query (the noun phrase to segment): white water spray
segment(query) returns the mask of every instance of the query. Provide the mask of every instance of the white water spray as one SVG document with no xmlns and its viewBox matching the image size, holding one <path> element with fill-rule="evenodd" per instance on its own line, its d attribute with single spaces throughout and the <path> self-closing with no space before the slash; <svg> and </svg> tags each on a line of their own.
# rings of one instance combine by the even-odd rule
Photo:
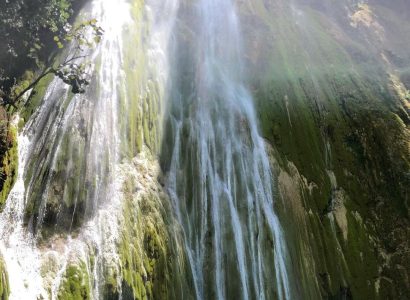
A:
<svg viewBox="0 0 410 300">
<path fill-rule="evenodd" d="M 267 299 L 275 295 L 280 299 L 291 299 L 286 258 L 287 251 L 279 221 L 274 211 L 273 180 L 263 140 L 258 133 L 257 123 L 251 97 L 243 83 L 244 69 L 242 65 L 243 55 L 241 48 L 239 21 L 232 1 L 203 0 L 198 2 L 195 9 L 180 12 L 180 25 L 176 30 L 191 28 L 191 34 L 180 34 L 176 42 L 176 49 L 170 57 L 173 62 L 173 70 L 171 74 L 169 118 L 166 127 L 173 147 L 164 144 L 164 155 L 169 157 L 168 187 L 178 219 L 184 228 L 187 252 L 195 282 L 197 299 Z M 266 246 L 266 240 L 272 240 L 272 246 Z M 184 19 L 192 13 L 191 19 Z"/>
<path fill-rule="evenodd" d="M 273 180 L 263 140 L 259 135 L 251 96 L 243 82 L 244 73 L 239 22 L 232 1 L 200 0 L 194 9 L 174 0 L 160 2 L 152 0 L 148 10 L 154 24 L 149 44 L 148 58 L 151 64 L 156 64 L 155 79 L 162 86 L 159 97 L 169 99 L 169 111 L 165 127 L 162 158 L 166 160 L 167 186 L 177 218 L 184 229 L 186 255 L 192 275 L 197 299 L 269 299 L 274 295 L 280 299 L 290 299 L 289 276 L 287 271 L 286 248 L 278 218 L 274 211 Z M 57 299 L 67 266 L 83 261 L 88 272 L 93 299 L 101 299 L 106 268 L 111 268 L 115 274 L 120 274 L 120 263 L 116 248 L 119 238 L 122 202 L 121 187 L 127 172 L 119 164 L 121 144 L 125 135 L 120 128 L 120 104 L 131 105 L 125 93 L 128 84 L 124 70 L 123 26 L 131 22 L 130 7 L 125 0 L 94 0 L 89 17 L 98 19 L 105 31 L 104 39 L 91 57 L 95 64 L 101 66 L 95 70 L 93 81 L 86 94 L 71 98 L 66 86 L 57 79 L 51 83 L 42 103 L 19 136 L 19 173 L 17 181 L 0 216 L 0 248 L 5 260 L 10 279 L 11 299 Z M 36 212 L 30 220 L 31 228 L 26 225 L 25 210 L 30 203 L 35 203 Z M 70 205 L 66 210 L 59 208 L 57 216 L 49 215 L 49 206 L 56 203 Z M 48 240 L 46 228 L 62 228 L 68 232 L 67 236 L 58 231 L 51 233 L 52 238 Z M 121 287 L 121 279 L 119 275 L 117 286 Z M 43 234 L 48 243 L 42 243 Z"/>
<path fill-rule="evenodd" d="M 57 299 L 60 286 L 68 265 L 80 261 L 85 263 L 91 278 L 90 286 L 94 287 L 92 293 L 93 299 L 101 299 L 100 286 L 103 282 L 103 268 L 119 268 L 118 256 L 116 252 L 116 240 L 118 236 L 118 221 L 122 206 L 120 193 L 123 177 L 117 165 L 119 154 L 118 107 L 119 103 L 119 89 L 125 84 L 121 69 L 122 37 L 123 25 L 131 21 L 129 4 L 121 0 L 109 1 L 95 0 L 82 18 L 96 18 L 105 30 L 104 39 L 91 57 L 95 65 L 99 60 L 101 67 L 91 86 L 85 95 L 77 95 L 71 98 L 67 87 L 57 78 L 50 84 L 40 106 L 19 135 L 18 142 L 19 167 L 17 180 L 7 200 L 6 206 L 0 217 L 0 248 L 6 264 L 10 285 L 10 299 Z M 38 220 L 34 225 L 39 233 L 42 228 L 42 222 L 47 212 L 48 200 L 56 194 L 58 171 L 62 159 L 66 163 L 64 179 L 67 183 L 60 194 L 64 201 L 75 201 L 70 228 L 64 228 L 70 232 L 77 203 L 84 201 L 91 217 L 74 236 L 58 237 L 58 235 L 46 244 L 39 243 L 38 238 L 25 224 L 25 212 L 27 203 L 35 193 L 39 194 L 40 204 Z M 89 255 L 95 255 L 94 266 L 89 263 Z M 74 190 L 68 190 L 68 184 L 73 181 Z M 83 173 L 79 179 L 75 177 L 78 173 L 78 167 Z M 40 190 L 37 184 L 37 180 L 42 180 Z M 42 173 L 42 169 L 50 171 Z M 86 182 L 91 179 L 94 183 Z"/>
</svg>

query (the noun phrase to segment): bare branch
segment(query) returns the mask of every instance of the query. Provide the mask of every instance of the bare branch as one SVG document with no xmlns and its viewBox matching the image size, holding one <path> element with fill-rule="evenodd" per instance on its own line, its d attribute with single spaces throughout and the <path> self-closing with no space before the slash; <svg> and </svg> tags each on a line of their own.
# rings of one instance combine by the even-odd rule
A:
<svg viewBox="0 0 410 300">
<path fill-rule="evenodd" d="M 61 66 L 63 67 L 69 63 L 73 61 L 79 59 L 88 57 L 86 56 L 88 55 L 83 55 L 81 56 L 76 56 L 69 59 L 65 61 L 64 62 Z"/>
</svg>

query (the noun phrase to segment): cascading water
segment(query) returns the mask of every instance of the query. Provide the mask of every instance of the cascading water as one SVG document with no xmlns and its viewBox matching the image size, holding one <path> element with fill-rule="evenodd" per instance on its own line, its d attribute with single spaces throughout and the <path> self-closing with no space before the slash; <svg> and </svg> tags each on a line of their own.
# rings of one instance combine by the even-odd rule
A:
<svg viewBox="0 0 410 300">
<path fill-rule="evenodd" d="M 0 217 L 1 248 L 7 267 L 10 280 L 11 299 L 57 299 L 62 277 L 68 264 L 74 260 L 88 261 L 91 254 L 95 255 L 95 265 L 85 265 L 90 275 L 91 286 L 95 287 L 93 293 L 94 299 L 99 299 L 101 269 L 119 264 L 116 260 L 116 240 L 118 221 L 118 213 L 121 207 L 119 187 L 122 178 L 117 166 L 119 157 L 118 94 L 124 83 L 121 79 L 121 39 L 123 27 L 131 19 L 129 15 L 130 7 L 123 1 L 95 1 L 86 10 L 84 18 L 94 17 L 100 21 L 105 30 L 104 41 L 91 57 L 94 62 L 100 61 L 101 68 L 94 73 L 92 84 L 85 95 L 71 96 L 67 87 L 58 79 L 54 79 L 49 86 L 40 107 L 27 123 L 18 138 L 19 152 L 19 176 L 7 201 L 7 205 Z M 44 268 L 52 269 L 54 263 L 51 278 L 46 278 Z M 70 235 L 66 238 L 59 238 L 59 234 L 65 231 Z M 50 246 L 45 245 L 43 240 L 51 236 Z M 86 221 L 82 228 L 77 229 L 82 219 Z"/>
<path fill-rule="evenodd" d="M 141 1 L 128 2 L 124 0 L 96 0 L 84 9 L 85 18 L 96 18 L 105 31 L 103 40 L 91 56 L 94 65 L 92 81 L 85 94 L 72 96 L 66 86 L 57 79 L 52 80 L 40 105 L 19 135 L 19 171 L 17 181 L 0 216 L 0 249 L 6 264 L 10 280 L 11 299 L 60 299 L 68 268 L 73 265 L 84 269 L 86 285 L 91 288 L 90 297 L 97 300 L 107 297 L 107 281 L 121 300 L 131 298 L 139 289 L 137 277 L 124 275 L 130 263 L 122 261 L 119 246 L 128 229 L 142 245 L 130 245 L 131 252 L 125 255 L 139 271 L 140 280 L 148 292 L 153 284 L 170 284 L 154 282 L 157 278 L 149 272 L 151 261 L 138 263 L 132 255 L 143 257 L 147 246 L 153 254 L 153 263 L 160 260 L 159 249 L 152 250 L 153 233 L 126 228 L 123 214 L 126 201 L 123 188 L 130 176 L 138 179 L 136 186 L 128 189 L 128 194 L 141 195 L 145 183 L 151 182 L 150 192 L 162 193 L 154 171 L 145 158 L 143 142 L 148 146 L 150 155 L 157 154 L 159 135 L 155 128 L 162 119 L 161 103 L 168 100 L 160 159 L 166 176 L 166 185 L 176 217 L 182 228 L 184 239 L 179 240 L 179 226 L 171 227 L 172 217 L 166 220 L 171 237 L 166 239 L 177 267 L 166 269 L 173 274 L 165 277 L 182 277 L 175 287 L 174 298 L 191 298 L 191 284 L 195 299 L 291 299 L 290 276 L 287 270 L 287 251 L 278 218 L 274 211 L 273 180 L 263 139 L 259 135 L 251 97 L 245 85 L 239 21 L 232 1 L 201 0 L 194 4 L 174 0 L 162 1 L 151 0 L 145 8 L 145 26 L 149 28 L 148 50 L 143 47 L 130 51 L 127 43 L 137 31 L 145 39 L 142 29 L 130 29 L 140 25 L 131 16 L 131 11 L 143 8 Z M 148 62 L 144 64 L 138 56 L 141 48 Z M 136 200 L 130 206 L 143 211 Z M 137 174 L 140 167 L 148 174 Z"/>
<path fill-rule="evenodd" d="M 162 159 L 167 171 L 167 186 L 179 221 L 184 229 L 186 248 L 195 283 L 196 297 L 200 299 L 290 299 L 291 295 L 286 258 L 286 248 L 278 218 L 274 212 L 273 181 L 263 139 L 259 135 L 251 97 L 243 83 L 244 71 L 242 59 L 239 22 L 233 3 L 228 0 L 201 0 L 194 4 L 194 9 L 188 4 L 180 12 L 174 52 L 170 56 L 174 63 L 171 74 L 172 82 L 169 87 L 169 116 L 166 126 Z"/>
</svg>

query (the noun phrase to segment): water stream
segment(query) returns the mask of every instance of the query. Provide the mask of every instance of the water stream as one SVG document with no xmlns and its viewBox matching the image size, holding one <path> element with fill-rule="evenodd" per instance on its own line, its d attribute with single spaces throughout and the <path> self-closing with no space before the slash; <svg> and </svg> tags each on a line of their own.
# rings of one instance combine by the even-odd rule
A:
<svg viewBox="0 0 410 300">
<path fill-rule="evenodd" d="M 11 294 L 9 299 L 39 299 L 58 298 L 58 289 L 67 264 L 75 260 L 89 261 L 88 257 L 95 252 L 95 265 L 87 265 L 91 280 L 96 283 L 93 295 L 95 299 L 99 299 L 99 288 L 102 264 L 109 264 L 116 260 L 116 241 L 118 218 L 121 206 L 119 187 L 122 178 L 117 165 L 119 157 L 118 94 L 124 83 L 121 77 L 121 54 L 123 25 L 130 21 L 129 7 L 125 1 L 102 1 L 96 0 L 86 7 L 83 14 L 85 19 L 94 17 L 100 21 L 105 31 L 104 40 L 91 56 L 91 60 L 95 63 L 99 60 L 102 68 L 94 70 L 92 83 L 85 94 L 73 96 L 69 93 L 68 87 L 57 78 L 51 82 L 40 106 L 27 123 L 18 138 L 19 169 L 17 181 L 11 192 L 4 210 L 0 216 L 1 249 L 8 269 Z M 30 218 L 26 216 L 26 211 L 31 204 L 33 212 Z M 83 219 L 88 220 L 80 229 L 76 223 Z M 43 268 L 48 268 L 52 278 L 45 277 Z M 60 236 L 62 231 L 69 234 L 66 240 Z M 57 209 L 52 208 L 53 205 L 60 205 Z M 43 242 L 49 238 L 49 243 Z"/>
<path fill-rule="evenodd" d="M 179 27 L 175 49 L 171 56 L 173 64 L 169 97 L 169 117 L 166 126 L 168 130 L 164 145 L 165 164 L 168 171 L 168 187 L 179 222 L 183 225 L 187 251 L 195 281 L 196 294 L 199 299 L 270 299 L 274 293 L 278 299 L 290 299 L 289 277 L 286 265 L 286 247 L 278 218 L 274 211 L 273 179 L 263 140 L 259 134 L 251 96 L 244 83 L 245 71 L 242 62 L 244 58 L 241 48 L 241 38 L 239 21 L 232 1 L 202 0 L 181 12 Z M 272 243 L 267 246 L 267 239 Z"/>
<path fill-rule="evenodd" d="M 241 49 L 241 30 L 234 2 L 230 0 L 199 0 L 194 3 L 181 3 L 177 0 L 153 1 L 144 7 L 153 22 L 147 57 L 156 64 L 156 81 L 161 83 L 165 104 L 163 139 L 160 158 L 166 177 L 166 189 L 170 197 L 175 216 L 183 229 L 185 247 L 197 299 L 292 299 L 286 246 L 278 217 L 275 212 L 274 181 L 263 139 L 259 135 L 252 97 L 245 83 L 244 55 Z M 131 4 L 124 0 L 95 0 L 84 9 L 85 16 L 98 19 L 105 32 L 103 41 L 93 54 L 92 84 L 84 95 L 71 96 L 67 87 L 58 79 L 52 80 L 40 106 L 19 134 L 19 171 L 17 181 L 0 216 L 0 248 L 6 264 L 10 280 L 10 299 L 58 299 L 59 286 L 68 264 L 77 260 L 86 262 L 93 299 L 102 299 L 101 291 L 104 281 L 104 269 L 109 265 L 121 273 L 117 246 L 122 204 L 121 186 L 125 175 L 120 166 L 122 157 L 121 146 L 127 136 L 120 124 L 124 119 L 119 109 L 121 105 L 132 105 L 126 95 L 127 85 L 138 84 L 129 81 L 124 70 L 124 26 L 132 23 Z"/>
</svg>

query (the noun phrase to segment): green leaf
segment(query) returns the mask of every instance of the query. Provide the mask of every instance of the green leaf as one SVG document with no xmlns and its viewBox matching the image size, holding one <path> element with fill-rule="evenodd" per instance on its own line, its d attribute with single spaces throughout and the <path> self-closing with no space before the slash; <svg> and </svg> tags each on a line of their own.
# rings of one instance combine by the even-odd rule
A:
<svg viewBox="0 0 410 300">
<path fill-rule="evenodd" d="M 101 36 L 96 36 L 94 37 L 94 41 L 96 44 L 100 43 L 101 39 Z"/>
</svg>

